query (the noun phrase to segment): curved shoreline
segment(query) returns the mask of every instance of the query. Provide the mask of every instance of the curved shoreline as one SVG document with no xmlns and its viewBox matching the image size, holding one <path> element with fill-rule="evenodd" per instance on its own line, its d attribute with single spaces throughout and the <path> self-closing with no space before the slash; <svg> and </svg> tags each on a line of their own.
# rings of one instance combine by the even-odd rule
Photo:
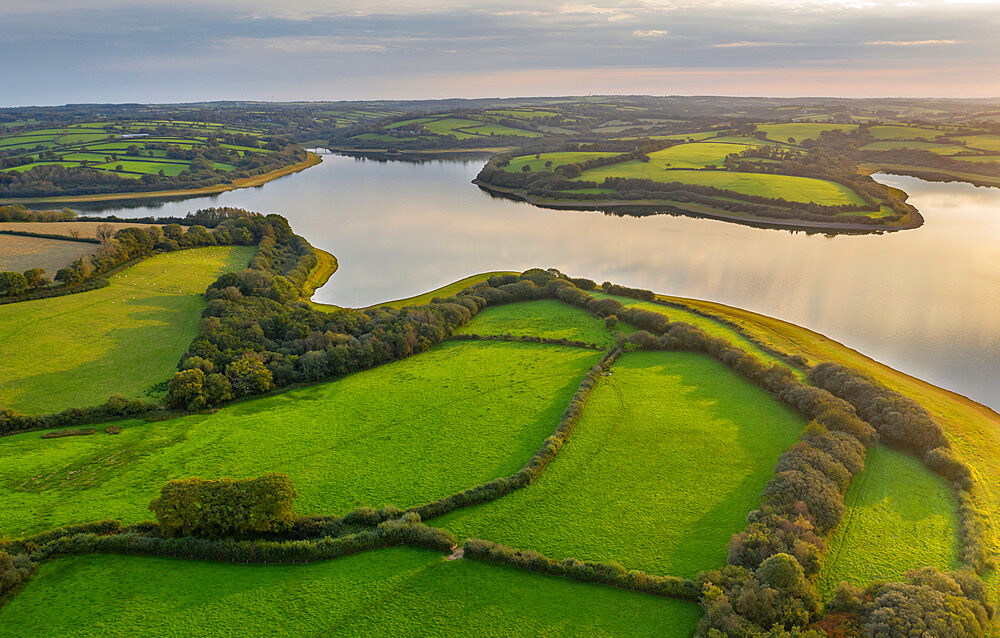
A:
<svg viewBox="0 0 1000 638">
<path fill-rule="evenodd" d="M 540 201 L 528 195 L 520 189 L 497 187 L 476 178 L 471 182 L 492 195 L 525 202 L 540 208 L 563 210 L 599 211 L 607 213 L 628 214 L 625 209 L 641 210 L 650 214 L 674 214 L 698 218 L 712 219 L 749 226 L 794 231 L 846 234 L 871 234 L 914 229 L 923 225 L 925 219 L 914 209 L 907 223 L 897 225 L 844 223 L 759 217 L 721 211 L 707 207 L 700 208 L 698 204 L 675 202 L 668 200 L 638 200 L 646 203 L 637 203 L 622 201 L 612 201 L 600 202 L 580 200 L 562 200 Z"/>
<path fill-rule="evenodd" d="M 184 198 L 218 194 L 243 188 L 256 187 L 284 176 L 305 170 L 320 163 L 322 159 L 320 155 L 307 151 L 307 158 L 301 162 L 287 166 L 259 175 L 234 180 L 229 183 L 225 183 L 193 189 L 182 189 L 162 191 L 138 192 L 27 198 L 8 198 L 0 199 L 0 205 L 60 203 L 92 203 L 110 201 L 174 198 Z"/>
</svg>

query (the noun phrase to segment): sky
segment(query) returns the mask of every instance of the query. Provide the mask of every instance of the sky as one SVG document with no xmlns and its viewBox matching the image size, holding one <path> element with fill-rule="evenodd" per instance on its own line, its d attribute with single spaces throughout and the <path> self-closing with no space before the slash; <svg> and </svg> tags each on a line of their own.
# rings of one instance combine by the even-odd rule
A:
<svg viewBox="0 0 1000 638">
<path fill-rule="evenodd" d="M 595 0 L 587 1 L 501 0 L 493 3 L 444 0 L 300 0 L 293 3 L 257 0 L 0 0 L 0 106 L 49 105 L 90 102 L 184 102 L 214 100 L 346 100 L 608 94 L 902 97 L 1000 97 L 1000 0 L 855 0 Z"/>
</svg>

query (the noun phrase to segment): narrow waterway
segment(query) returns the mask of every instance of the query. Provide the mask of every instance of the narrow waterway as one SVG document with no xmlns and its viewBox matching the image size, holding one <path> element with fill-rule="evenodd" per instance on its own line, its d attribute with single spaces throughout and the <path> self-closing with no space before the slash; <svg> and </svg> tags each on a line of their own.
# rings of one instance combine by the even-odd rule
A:
<svg viewBox="0 0 1000 638">
<path fill-rule="evenodd" d="M 553 266 L 569 274 L 654 289 L 659 292 L 717 301 L 774 316 L 814 329 L 894 367 L 1000 409 L 1000 189 L 927 182 L 909 177 L 879 176 L 879 180 L 907 191 L 927 222 L 919 229 L 882 235 L 834 236 L 754 228 L 718 221 L 663 215 L 640 218 L 621 217 L 594 212 L 553 211 L 492 197 L 470 183 L 484 161 L 381 162 L 327 154 L 321 165 L 258 187 L 205 197 L 126 208 L 119 204 L 83 210 L 132 217 L 177 215 L 208 206 L 233 206 L 285 215 L 296 231 L 339 258 L 340 270 L 317 294 L 315 300 L 358 307 L 415 294 L 480 271 Z"/>
</svg>

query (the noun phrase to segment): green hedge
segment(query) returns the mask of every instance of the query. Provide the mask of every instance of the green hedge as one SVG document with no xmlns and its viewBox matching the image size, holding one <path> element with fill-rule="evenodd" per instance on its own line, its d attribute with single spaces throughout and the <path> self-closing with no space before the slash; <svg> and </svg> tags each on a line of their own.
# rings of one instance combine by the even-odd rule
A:
<svg viewBox="0 0 1000 638">
<path fill-rule="evenodd" d="M 582 561 L 572 558 L 557 561 L 534 551 L 522 551 L 481 539 L 469 538 L 462 546 L 464 557 L 497 563 L 528 571 L 564 577 L 583 582 L 596 583 L 667 597 L 696 601 L 700 591 L 693 581 L 671 576 L 658 576 L 639 571 L 629 570 L 614 562 L 600 562 Z"/>
</svg>

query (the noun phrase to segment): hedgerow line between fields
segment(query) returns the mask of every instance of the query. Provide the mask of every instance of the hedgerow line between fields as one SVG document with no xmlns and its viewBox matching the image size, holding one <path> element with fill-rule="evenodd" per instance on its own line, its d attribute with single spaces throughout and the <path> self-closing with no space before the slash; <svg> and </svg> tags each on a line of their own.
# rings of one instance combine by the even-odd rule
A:
<svg viewBox="0 0 1000 638">
<path fill-rule="evenodd" d="M 486 306 L 546 298 L 580 307 L 603 319 L 613 316 L 641 328 L 626 339 L 622 336 L 586 375 L 552 435 L 518 473 L 403 512 L 391 507 L 378 511 L 362 508 L 357 516 L 383 523 L 393 520 L 424 521 L 464 506 L 493 500 L 530 484 L 557 454 L 579 420 L 591 389 L 625 349 L 684 350 L 707 353 L 813 421 L 801 441 L 780 457 L 775 476 L 764 492 L 764 504 L 748 516 L 748 530 L 733 538 L 728 568 L 699 575 L 698 585 L 705 593 L 702 603 L 706 611 L 701 629 L 706 632 L 719 625 L 764 628 L 776 623 L 787 628 L 800 627 L 818 614 L 819 607 L 810 578 L 819 572 L 823 540 L 840 521 L 846 508 L 842 499 L 852 477 L 862 472 L 865 448 L 876 444 L 880 434 L 891 444 L 920 455 L 931 470 L 949 480 L 959 494 L 964 566 L 979 573 L 993 565 L 985 546 L 986 526 L 976 509 L 971 468 L 953 454 L 939 424 L 917 403 L 851 370 L 830 363 L 811 368 L 808 379 L 817 385 L 802 384 L 784 365 L 767 366 L 747 351 L 684 322 L 671 322 L 664 314 L 626 307 L 613 299 L 595 299 L 584 291 L 597 286 L 588 280 L 571 280 L 557 272 L 534 269 L 521 274 L 495 277 L 467 288 L 454 297 L 436 298 L 425 308 L 450 315 L 449 326 L 439 341 Z M 937 581 L 915 580 L 910 587 L 933 589 L 934 582 L 953 577 L 972 618 L 991 616 L 976 577 L 941 575 Z M 727 602 L 772 587 L 778 592 L 777 605 L 738 611 Z M 654 293 L 605 284 L 605 292 L 644 299 Z M 323 529 L 338 529 L 344 519 L 316 519 L 313 523 Z M 257 265 L 265 270 L 275 268 L 273 245 L 271 255 Z M 224 275 L 220 280 L 232 287 L 240 281 L 239 275 Z M 870 407 L 887 404 L 896 410 L 886 415 Z M 853 607 L 847 597 L 840 602 L 860 614 L 865 610 Z M 770 540 L 763 546 L 753 544 L 760 537 Z M 882 584 L 875 594 L 895 586 Z"/>
</svg>

